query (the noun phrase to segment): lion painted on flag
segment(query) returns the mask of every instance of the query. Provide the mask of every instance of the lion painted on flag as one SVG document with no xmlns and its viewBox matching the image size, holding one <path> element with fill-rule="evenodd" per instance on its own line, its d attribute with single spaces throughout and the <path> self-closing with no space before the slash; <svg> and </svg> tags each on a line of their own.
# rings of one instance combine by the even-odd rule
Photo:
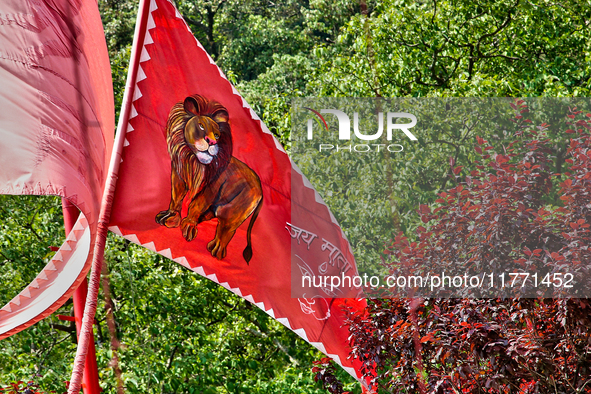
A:
<svg viewBox="0 0 591 394">
<path fill-rule="evenodd" d="M 171 158 L 171 201 L 168 209 L 156 214 L 156 222 L 169 228 L 180 227 L 184 238 L 188 241 L 195 239 L 198 233 L 198 223 L 216 218 L 218 222 L 214 239 L 207 244 L 207 249 L 216 259 L 223 259 L 226 255 L 226 248 L 238 228 L 248 217 L 252 215 L 247 232 L 247 245 L 243 252 L 244 259 L 248 264 L 252 257 L 251 235 L 252 229 L 263 203 L 263 196 L 260 180 L 257 174 L 244 163 L 232 156 L 232 138 L 228 111 L 219 103 L 195 94 L 176 104 L 171 108 L 166 127 L 168 151 Z M 186 197 L 189 202 L 187 217 L 181 218 L 181 208 Z"/>
</svg>

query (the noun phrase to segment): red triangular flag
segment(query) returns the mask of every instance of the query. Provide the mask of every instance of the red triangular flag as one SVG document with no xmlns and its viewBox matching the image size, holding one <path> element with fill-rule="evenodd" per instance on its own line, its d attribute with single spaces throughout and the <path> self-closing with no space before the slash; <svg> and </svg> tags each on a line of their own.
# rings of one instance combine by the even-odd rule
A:
<svg viewBox="0 0 591 394">
<path fill-rule="evenodd" d="M 68 299 L 89 270 L 103 191 L 113 144 L 114 110 L 110 64 L 99 11 L 95 0 L 64 0 L 49 2 L 37 1 L 3 0 L 0 5 L 0 78 L 2 85 L 0 92 L 0 193 L 22 195 L 29 194 L 62 196 L 81 209 L 82 215 L 64 245 L 30 285 L 0 310 L 0 339 L 20 331 L 51 314 Z"/>
<path fill-rule="evenodd" d="M 354 298 L 324 299 L 316 292 L 292 298 L 292 269 L 296 284 L 301 276 L 317 274 L 319 266 L 325 263 L 321 272 L 339 274 L 344 268 L 329 258 L 325 242 L 338 249 L 350 275 L 357 272 L 347 242 L 327 207 L 294 167 L 282 147 L 226 78 L 193 35 L 172 2 L 165 0 L 153 0 L 140 3 L 140 24 L 136 29 L 136 46 L 133 50 L 128 89 L 128 106 L 123 109 L 118 138 L 124 139 L 117 185 L 109 229 L 133 242 L 149 248 L 210 279 L 254 304 L 332 358 L 356 378 L 360 378 L 360 363 L 348 359 L 348 329 L 344 326 L 343 305 L 361 309 L 366 302 Z M 296 247 L 305 249 L 305 265 L 296 257 L 292 265 L 291 241 Z M 338 294 L 342 297 L 356 297 L 359 291 L 351 289 Z M 292 224 L 292 209 L 297 212 L 298 221 Z M 308 255 L 311 244 L 316 252 Z"/>
</svg>

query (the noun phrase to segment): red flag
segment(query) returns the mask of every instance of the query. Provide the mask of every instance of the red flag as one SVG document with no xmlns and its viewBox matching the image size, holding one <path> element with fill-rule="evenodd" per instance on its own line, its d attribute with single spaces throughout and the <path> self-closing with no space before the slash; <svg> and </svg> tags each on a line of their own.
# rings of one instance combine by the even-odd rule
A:
<svg viewBox="0 0 591 394">
<path fill-rule="evenodd" d="M 344 326 L 343 305 L 358 309 L 366 304 L 354 298 L 325 299 L 314 293 L 302 298 L 292 298 L 291 272 L 295 270 L 297 278 L 319 272 L 338 273 L 346 269 L 350 275 L 357 272 L 346 240 L 336 222 L 315 191 L 304 184 L 305 180 L 293 167 L 282 147 L 226 78 L 195 38 L 173 4 L 167 0 L 153 0 L 140 3 L 141 24 L 136 29 L 138 46 L 133 49 L 131 75 L 133 96 L 126 111 L 129 117 L 121 120 L 118 138 L 125 138 L 109 229 L 125 238 L 159 253 L 216 282 L 259 307 L 336 361 L 359 380 L 360 363 L 348 359 L 348 330 Z M 307 252 L 303 266 L 296 257 L 292 266 L 291 241 Z M 335 249 L 346 265 L 335 264 Z M 353 289 L 340 296 L 357 296 L 357 290 Z M 292 208 L 297 214 L 297 222 L 292 223 Z"/>
<path fill-rule="evenodd" d="M 113 144 L 114 110 L 110 65 L 101 20 L 95 0 L 30 1 L 4 0 L 0 5 L 0 78 L 2 85 L 0 92 L 0 193 L 22 195 L 56 195 L 66 198 L 80 209 L 82 214 L 65 243 L 31 284 L 0 310 L 0 340 L 22 330 L 52 313 L 67 300 L 89 270 L 107 167 Z"/>
</svg>

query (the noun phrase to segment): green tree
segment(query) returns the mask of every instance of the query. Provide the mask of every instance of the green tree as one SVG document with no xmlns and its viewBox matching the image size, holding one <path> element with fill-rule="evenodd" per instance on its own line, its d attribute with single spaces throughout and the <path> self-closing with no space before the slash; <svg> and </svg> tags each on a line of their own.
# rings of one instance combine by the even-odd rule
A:
<svg viewBox="0 0 591 394">
<path fill-rule="evenodd" d="M 397 97 L 404 96 L 584 96 L 589 94 L 590 82 L 588 25 L 591 14 L 587 2 L 571 1 L 557 3 L 546 1 L 528 2 L 508 0 L 498 1 L 421 1 L 381 1 L 372 14 L 353 17 L 334 46 L 319 47 L 316 54 L 324 60 L 319 76 L 317 88 L 320 95 Z"/>
</svg>

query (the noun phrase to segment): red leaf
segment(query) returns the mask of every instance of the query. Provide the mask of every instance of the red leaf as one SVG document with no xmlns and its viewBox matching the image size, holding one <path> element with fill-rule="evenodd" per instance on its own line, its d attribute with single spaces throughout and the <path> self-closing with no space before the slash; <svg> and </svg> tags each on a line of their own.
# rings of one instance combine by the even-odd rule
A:
<svg viewBox="0 0 591 394">
<path fill-rule="evenodd" d="M 430 341 L 433 341 L 433 335 L 434 334 L 430 333 L 421 338 L 420 342 L 423 343 Z"/>
<path fill-rule="evenodd" d="M 431 213 L 431 210 L 429 206 L 425 204 L 421 204 L 419 208 L 421 214 L 423 215 L 427 215 Z"/>
</svg>

